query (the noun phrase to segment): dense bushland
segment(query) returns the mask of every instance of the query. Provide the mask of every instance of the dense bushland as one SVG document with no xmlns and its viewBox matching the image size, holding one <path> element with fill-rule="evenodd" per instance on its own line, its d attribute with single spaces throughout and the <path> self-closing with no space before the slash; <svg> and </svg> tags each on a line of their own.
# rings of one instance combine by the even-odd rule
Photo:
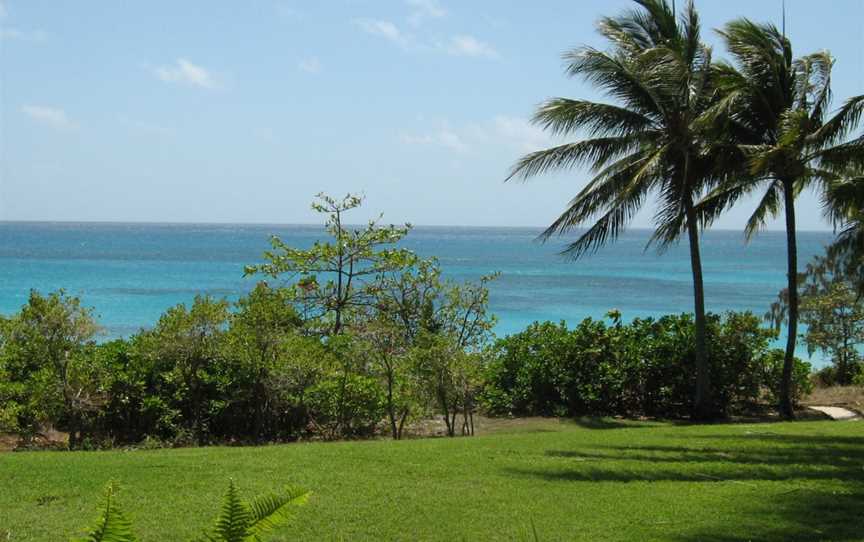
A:
<svg viewBox="0 0 864 542">
<path fill-rule="evenodd" d="M 481 400 L 485 408 L 496 414 L 574 416 L 579 415 L 682 416 L 691 411 L 695 359 L 693 335 L 695 331 L 693 317 L 686 314 L 636 320 L 623 324 L 618 313 L 611 312 L 611 323 L 588 319 L 569 330 L 565 323 L 534 323 L 522 332 L 498 340 L 492 347 L 484 373 Z M 776 399 L 784 351 L 769 348 L 775 332 L 760 326 L 760 319 L 750 313 L 728 313 L 723 316 L 708 314 L 708 356 L 714 393 L 712 403 L 718 416 L 745 412 Z M 797 359 L 795 375 L 796 398 L 809 390 L 809 364 Z"/>
</svg>

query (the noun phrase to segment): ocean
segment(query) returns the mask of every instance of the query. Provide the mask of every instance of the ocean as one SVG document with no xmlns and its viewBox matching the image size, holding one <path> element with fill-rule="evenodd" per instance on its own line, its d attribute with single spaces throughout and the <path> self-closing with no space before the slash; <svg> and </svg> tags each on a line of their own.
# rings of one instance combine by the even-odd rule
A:
<svg viewBox="0 0 864 542">
<path fill-rule="evenodd" d="M 103 338 L 126 336 L 154 324 L 162 312 L 175 304 L 189 302 L 197 293 L 233 299 L 253 286 L 256 279 L 243 277 L 243 265 L 261 261 L 272 233 L 294 246 L 307 246 L 321 237 L 322 227 L 302 225 L 230 225 L 79 223 L 6 223 L 0 223 L 0 314 L 12 314 L 25 302 L 30 288 L 45 292 L 62 288 L 95 309 L 104 329 Z M 633 229 L 597 253 L 572 262 L 558 254 L 568 240 L 560 237 L 544 244 L 534 241 L 541 229 L 485 227 L 414 227 L 403 244 L 421 255 L 438 257 L 446 277 L 468 281 L 496 271 L 502 274 L 490 287 L 490 309 L 500 319 L 495 331 L 499 336 L 517 331 L 536 320 L 565 320 L 573 324 L 586 317 L 602 318 L 609 309 L 620 309 L 625 319 L 692 311 L 692 286 L 686 242 L 660 254 L 645 247 L 651 231 Z M 785 238 L 783 232 L 764 232 L 747 245 L 741 232 L 711 230 L 704 234 L 702 250 L 708 311 L 750 310 L 763 315 L 785 282 Z M 799 260 L 802 266 L 832 239 L 831 232 L 800 232 L 799 237 Z"/>
</svg>

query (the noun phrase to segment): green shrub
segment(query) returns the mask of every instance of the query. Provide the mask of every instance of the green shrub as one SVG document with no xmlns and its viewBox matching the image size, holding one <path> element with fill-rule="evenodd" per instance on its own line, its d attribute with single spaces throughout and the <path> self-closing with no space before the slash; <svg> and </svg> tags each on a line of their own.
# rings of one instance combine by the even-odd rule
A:
<svg viewBox="0 0 864 542">
<path fill-rule="evenodd" d="M 522 332 L 500 339 L 491 349 L 491 360 L 485 368 L 482 404 L 491 414 L 534 415 L 621 415 L 682 416 L 690 411 L 694 384 L 693 319 L 687 314 L 635 320 L 624 325 L 616 313 L 610 313 L 612 324 L 587 318 L 571 331 L 564 323 L 534 323 Z M 750 312 L 708 316 L 708 345 L 714 405 L 718 414 L 728 414 L 752 408 L 776 387 L 779 377 L 774 368 L 775 356 L 768 348 L 774 333 L 760 326 L 760 320 Z M 807 366 L 798 368 L 806 374 Z M 806 384 L 799 382 L 802 391 Z"/>
<path fill-rule="evenodd" d="M 774 404 L 779 400 L 780 389 L 785 353 L 783 349 L 773 349 L 767 354 L 763 368 L 765 372 L 764 380 L 766 384 L 766 398 L 769 403 Z M 802 398 L 810 394 L 813 390 L 812 368 L 811 364 L 796 357 L 794 361 L 792 381 L 792 395 L 793 403 L 797 404 Z"/>
<path fill-rule="evenodd" d="M 384 393 L 376 379 L 369 377 L 348 374 L 328 377 L 307 390 L 306 395 L 306 404 L 309 412 L 310 422 L 314 431 L 329 439 L 365 436 L 373 434 L 377 425 L 385 417 L 385 402 Z"/>
</svg>

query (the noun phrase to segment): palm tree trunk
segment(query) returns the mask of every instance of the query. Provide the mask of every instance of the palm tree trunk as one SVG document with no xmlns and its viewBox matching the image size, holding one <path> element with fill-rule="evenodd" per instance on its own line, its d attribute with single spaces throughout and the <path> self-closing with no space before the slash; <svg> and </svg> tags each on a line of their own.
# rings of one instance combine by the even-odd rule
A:
<svg viewBox="0 0 864 542">
<path fill-rule="evenodd" d="M 695 329 L 695 352 L 696 378 L 692 418 L 702 420 L 709 419 L 713 415 L 711 402 L 710 385 L 710 369 L 707 358 L 706 337 L 706 322 L 703 278 L 699 240 L 698 221 L 691 197 L 687 196 L 685 200 L 685 210 L 688 234 L 694 295 Z"/>
<path fill-rule="evenodd" d="M 794 183 L 790 181 L 783 181 L 787 244 L 788 314 L 788 321 L 787 338 L 780 390 L 780 396 L 779 413 L 786 418 L 791 419 L 795 418 L 792 397 L 792 377 L 797 337 L 797 328 L 799 312 L 798 279 L 797 252 L 796 224 L 794 202 Z"/>
</svg>

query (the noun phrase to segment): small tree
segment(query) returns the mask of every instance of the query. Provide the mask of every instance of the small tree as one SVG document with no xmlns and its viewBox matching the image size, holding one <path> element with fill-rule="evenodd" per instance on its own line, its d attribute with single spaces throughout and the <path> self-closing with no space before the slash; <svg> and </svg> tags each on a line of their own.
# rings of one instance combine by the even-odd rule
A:
<svg viewBox="0 0 864 542">
<path fill-rule="evenodd" d="M 267 414 L 275 400 L 274 388 L 270 385 L 274 376 L 287 361 L 286 356 L 290 355 L 287 346 L 293 344 L 302 321 L 288 298 L 285 290 L 271 288 L 262 281 L 246 296 L 239 299 L 235 305 L 237 311 L 232 314 L 226 340 L 228 355 L 236 361 L 238 374 L 232 383 L 244 400 L 252 407 L 253 413 L 251 431 L 253 438 L 258 441 L 264 438 Z M 235 401 L 239 398 L 232 393 Z"/>
<path fill-rule="evenodd" d="M 98 406 L 99 396 L 98 379 L 94 373 L 95 368 L 86 354 L 94 345 L 94 339 L 99 329 L 92 315 L 92 310 L 82 306 L 79 299 L 68 295 L 63 290 L 44 296 L 32 290 L 28 302 L 18 314 L 5 323 L 5 339 L 3 343 L 4 372 L 8 382 L 1 387 L 11 392 L 16 389 L 20 392 L 18 407 L 4 407 L 8 419 L 13 409 L 17 416 L 16 428 L 28 436 L 37 433 L 41 424 L 48 423 L 69 433 L 69 446 L 74 449 L 82 442 L 86 428 L 87 414 Z"/>
<path fill-rule="evenodd" d="M 387 318 L 386 314 L 382 314 L 377 318 L 367 323 L 358 333 L 361 353 L 369 363 L 371 371 L 383 381 L 385 392 L 385 409 L 387 413 L 392 439 L 401 440 L 405 424 L 411 414 L 415 393 L 408 355 L 409 343 L 406 339 L 405 329 Z"/>
<path fill-rule="evenodd" d="M 836 369 L 836 383 L 842 385 L 850 384 L 858 372 L 861 360 L 861 348 L 864 343 L 864 301 L 858 291 L 856 279 L 845 274 L 847 268 L 830 249 L 825 256 L 817 256 L 799 277 L 799 295 L 801 302 L 801 320 L 808 327 L 802 337 L 811 355 L 818 350 L 830 355 Z M 782 290 L 766 317 L 777 326 L 782 325 L 788 314 L 788 290 Z"/>
<path fill-rule="evenodd" d="M 209 410 L 207 403 L 215 392 L 216 367 L 220 360 L 222 343 L 229 317 L 228 302 L 204 296 L 196 296 L 190 309 L 181 304 L 171 308 L 162 315 L 154 329 L 141 334 L 139 348 L 151 363 L 163 370 L 175 389 L 174 401 L 178 403 L 187 426 L 192 432 L 199 444 L 204 444 L 209 431 Z"/>
<path fill-rule="evenodd" d="M 331 240 L 327 242 L 315 242 L 308 250 L 291 247 L 275 235 L 271 239 L 272 249 L 264 254 L 267 263 L 246 266 L 245 275 L 260 274 L 288 280 L 288 297 L 302 309 L 302 316 L 326 336 L 339 335 L 352 315 L 367 310 L 374 305 L 382 277 L 389 273 L 399 271 L 410 266 L 417 259 L 412 252 L 394 246 L 410 231 L 410 225 L 398 226 L 380 226 L 377 220 L 371 220 L 363 227 L 352 229 L 345 222 L 345 213 L 360 206 L 363 201 L 361 197 L 350 194 L 339 200 L 321 193 L 312 205 L 312 209 L 328 216 L 325 229 Z"/>
</svg>

